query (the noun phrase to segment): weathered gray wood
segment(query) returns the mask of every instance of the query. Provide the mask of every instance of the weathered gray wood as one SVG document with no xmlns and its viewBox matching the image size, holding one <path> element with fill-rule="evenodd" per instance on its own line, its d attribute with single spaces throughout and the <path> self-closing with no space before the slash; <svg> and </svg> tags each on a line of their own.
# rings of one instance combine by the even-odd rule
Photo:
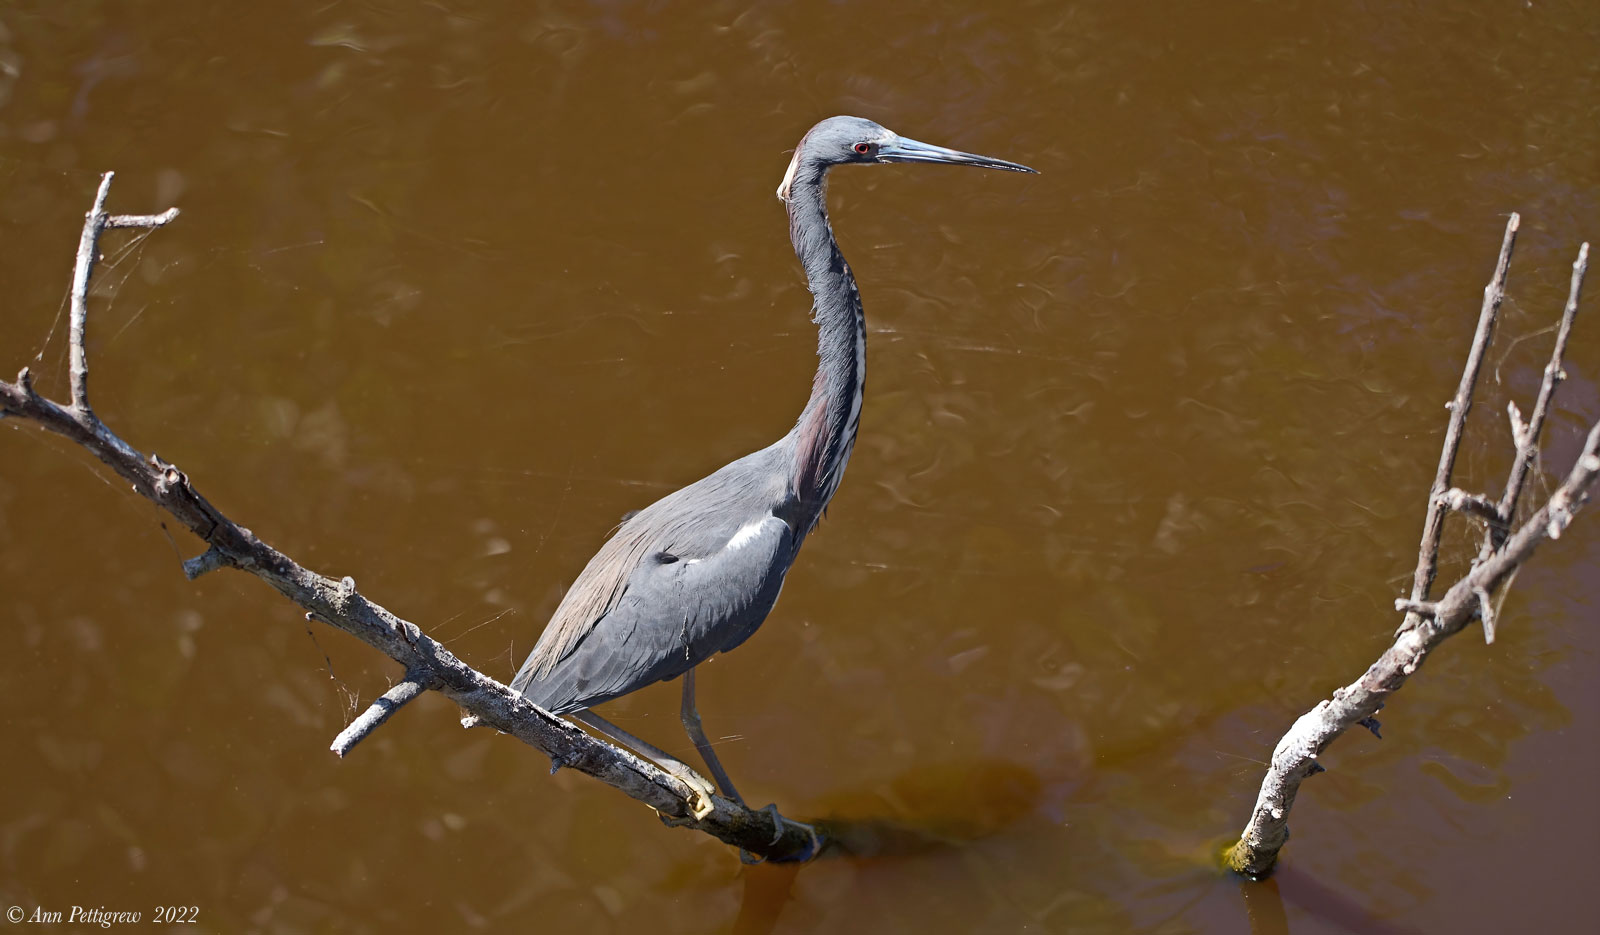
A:
<svg viewBox="0 0 1600 935">
<path fill-rule="evenodd" d="M 338 735 L 330 746 L 330 750 L 342 758 L 406 704 L 418 697 L 425 691 L 436 687 L 425 672 L 407 672 L 404 677 L 381 696 L 361 715 L 354 720 Z"/>
<path fill-rule="evenodd" d="M 91 210 L 87 213 L 77 252 L 72 286 L 70 292 L 70 373 L 72 408 L 84 414 L 89 412 L 87 385 L 88 373 L 86 348 L 87 298 L 90 280 L 98 258 L 98 242 L 108 220 L 104 207 L 114 175 L 111 171 L 102 176 Z"/>
</svg>

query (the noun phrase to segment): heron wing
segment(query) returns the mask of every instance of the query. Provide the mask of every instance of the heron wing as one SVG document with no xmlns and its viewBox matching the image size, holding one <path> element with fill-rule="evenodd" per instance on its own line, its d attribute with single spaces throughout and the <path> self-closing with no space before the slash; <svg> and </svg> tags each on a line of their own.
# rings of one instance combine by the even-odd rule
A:
<svg viewBox="0 0 1600 935">
<path fill-rule="evenodd" d="M 563 598 L 511 686 L 524 692 L 532 682 L 547 678 L 583 644 L 599 623 L 617 612 L 626 595 L 639 588 L 633 599 L 641 614 L 660 597 L 652 593 L 658 566 L 675 564 L 686 588 L 714 605 L 727 598 L 712 597 L 701 589 L 715 569 L 726 567 L 712 558 L 753 522 L 760 522 L 787 498 L 787 473 L 780 468 L 783 456 L 781 442 L 723 466 L 720 470 L 659 500 L 627 519 L 596 553 Z M 759 550 L 733 549 L 745 562 L 758 558 L 758 553 L 792 542 L 791 533 L 762 527 L 774 537 Z M 729 581 L 745 581 L 752 572 L 731 575 Z"/>
<path fill-rule="evenodd" d="M 558 645 L 543 639 L 512 685 L 537 703 L 557 713 L 596 705 L 660 680 L 673 678 L 712 655 L 738 645 L 758 627 L 775 601 L 792 556 L 794 533 L 784 521 L 769 514 L 716 536 L 714 547 L 681 548 L 681 555 L 664 550 L 645 550 L 614 602 L 592 624 L 577 631 L 567 650 L 542 669 L 544 647 Z M 558 624 L 553 620 L 548 637 Z"/>
<path fill-rule="evenodd" d="M 520 691 L 533 680 L 544 678 L 618 602 L 635 570 L 650 553 L 665 551 L 661 530 L 649 522 L 646 510 L 627 520 L 592 558 L 564 596 L 537 643 L 510 686 Z"/>
</svg>

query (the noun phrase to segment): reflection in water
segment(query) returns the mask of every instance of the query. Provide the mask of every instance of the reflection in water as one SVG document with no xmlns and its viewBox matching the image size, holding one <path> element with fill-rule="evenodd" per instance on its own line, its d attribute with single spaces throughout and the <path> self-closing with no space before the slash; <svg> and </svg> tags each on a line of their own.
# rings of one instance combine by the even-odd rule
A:
<svg viewBox="0 0 1600 935">
<path fill-rule="evenodd" d="M 733 929 L 734 935 L 766 935 L 774 930 L 785 906 L 790 900 L 794 882 L 804 865 L 790 863 L 786 864 L 762 864 L 745 868 L 741 873 L 743 895 Z"/>
<path fill-rule="evenodd" d="M 1239 892 L 1245 905 L 1250 935 L 1289 935 L 1288 921 L 1276 880 L 1270 877 L 1260 881 L 1241 879 L 1239 883 Z"/>
<path fill-rule="evenodd" d="M 1394 923 L 1373 914 L 1371 910 L 1335 889 L 1290 866 L 1280 866 L 1273 875 L 1261 881 L 1239 880 L 1238 889 L 1245 906 L 1251 935 L 1291 935 L 1285 904 L 1293 905 L 1312 917 L 1332 924 L 1340 931 L 1377 935 L 1418 935 L 1421 930 L 1412 926 Z"/>
</svg>

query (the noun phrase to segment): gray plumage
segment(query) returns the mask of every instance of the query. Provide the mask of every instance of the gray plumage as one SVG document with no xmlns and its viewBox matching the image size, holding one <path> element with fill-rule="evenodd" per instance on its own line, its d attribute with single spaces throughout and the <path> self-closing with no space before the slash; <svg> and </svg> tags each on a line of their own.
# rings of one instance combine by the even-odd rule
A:
<svg viewBox="0 0 1600 935">
<path fill-rule="evenodd" d="M 781 471 L 783 442 L 729 464 L 708 477 L 664 497 L 625 521 L 593 558 L 563 600 L 511 686 L 554 714 L 592 707 L 654 682 L 674 678 L 715 653 L 731 650 L 751 635 L 772 608 L 802 537 L 795 495 Z M 737 547 L 729 546 L 746 529 Z"/>
<path fill-rule="evenodd" d="M 653 503 L 624 522 L 576 578 L 510 687 L 555 714 L 581 711 L 658 681 L 676 678 L 713 655 L 739 646 L 758 628 L 776 602 L 787 571 L 839 485 L 856 437 L 864 385 L 865 323 L 855 280 L 833 237 L 825 206 L 825 175 L 831 166 L 853 162 L 939 162 L 1032 172 L 1021 165 L 908 141 L 861 117 L 833 117 L 814 126 L 798 145 L 778 194 L 787 206 L 792 241 L 813 293 L 819 362 L 810 397 L 794 427 L 777 442 Z"/>
</svg>

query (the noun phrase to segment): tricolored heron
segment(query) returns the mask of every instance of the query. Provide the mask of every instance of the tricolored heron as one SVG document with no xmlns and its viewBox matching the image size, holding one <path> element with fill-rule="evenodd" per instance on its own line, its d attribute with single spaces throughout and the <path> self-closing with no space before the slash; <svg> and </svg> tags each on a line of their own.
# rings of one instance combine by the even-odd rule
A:
<svg viewBox="0 0 1600 935">
<path fill-rule="evenodd" d="M 736 648 L 757 630 L 778 598 L 786 573 L 838 487 L 857 435 L 864 386 L 865 324 L 857 285 L 832 233 L 825 205 L 825 175 L 833 166 L 856 163 L 940 163 L 1032 173 L 1024 165 L 908 140 L 865 118 L 840 116 L 820 121 L 801 139 L 777 193 L 787 208 L 792 242 L 814 295 L 813 318 L 818 327 L 818 364 L 809 398 L 794 427 L 778 441 L 668 495 L 626 519 L 573 582 L 510 687 L 554 714 L 568 714 L 659 762 L 704 796 L 695 809 L 698 818 L 711 809 L 709 785 L 688 767 L 586 710 L 658 681 L 683 676 L 682 722 L 725 795 L 743 804 L 705 735 L 694 703 L 694 667 L 715 654 Z"/>
</svg>

